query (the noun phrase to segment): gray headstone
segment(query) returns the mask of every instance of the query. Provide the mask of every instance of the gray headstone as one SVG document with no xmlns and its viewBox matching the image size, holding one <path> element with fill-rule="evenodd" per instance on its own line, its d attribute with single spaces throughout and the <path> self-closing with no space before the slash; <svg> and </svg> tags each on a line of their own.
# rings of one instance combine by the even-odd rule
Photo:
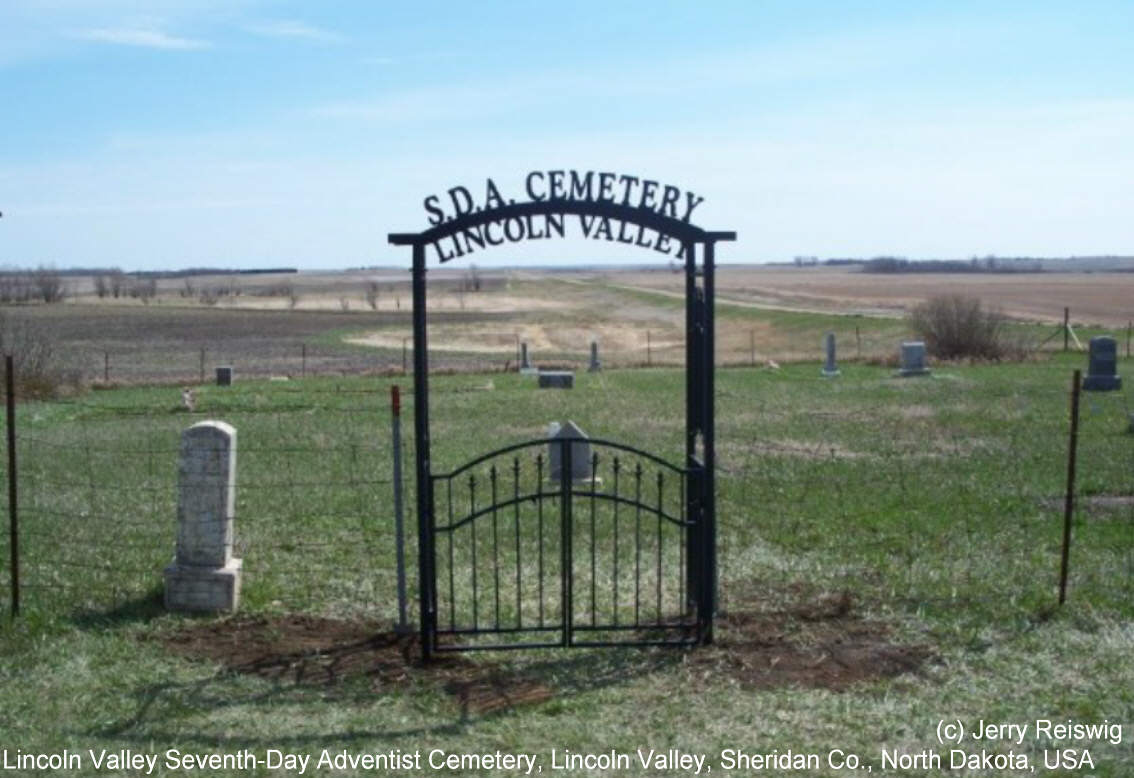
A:
<svg viewBox="0 0 1134 778">
<path fill-rule="evenodd" d="M 216 368 L 216 386 L 231 386 L 233 379 L 233 368 L 230 366 L 220 366 Z"/>
<path fill-rule="evenodd" d="M 592 341 L 590 348 L 590 363 L 588 367 L 588 372 L 596 372 L 601 370 L 601 365 L 598 353 L 598 345 L 597 341 Z"/>
<path fill-rule="evenodd" d="M 1083 389 L 1090 391 L 1109 391 L 1121 389 L 1121 379 L 1117 374 L 1117 342 L 1113 337 L 1105 336 L 1098 336 L 1091 338 L 1089 345 L 1089 359 L 1088 374 L 1083 381 Z"/>
<path fill-rule="evenodd" d="M 528 344 L 525 342 L 521 342 L 521 358 L 520 369 L 530 369 L 531 365 L 529 361 L 528 348 Z"/>
<path fill-rule="evenodd" d="M 926 348 L 923 341 L 908 341 L 901 344 L 901 364 L 899 375 L 905 377 L 927 375 L 930 371 L 926 363 Z"/>
<path fill-rule="evenodd" d="M 229 611 L 237 608 L 242 560 L 232 557 L 234 530 L 236 455 L 236 430 L 225 422 L 205 421 L 188 428 L 182 435 L 179 470 L 178 530 L 175 560 L 165 570 L 165 604 L 170 610 Z"/>
<path fill-rule="evenodd" d="M 566 448 L 570 447 L 571 467 L 571 481 L 589 480 L 592 476 L 591 448 L 586 433 L 572 422 L 568 421 L 562 426 L 555 422 L 551 423 L 548 430 L 549 478 L 553 481 L 561 481 L 563 469 L 563 455 Z M 568 444 L 560 442 L 564 439 L 576 439 L 582 439 Z"/>
<path fill-rule="evenodd" d="M 574 373 L 569 371 L 540 371 L 538 379 L 538 384 L 540 388 L 563 388 L 568 389 L 573 388 Z"/>
<path fill-rule="evenodd" d="M 832 332 L 827 332 L 824 339 L 825 351 L 825 363 L 822 372 L 823 377 L 834 377 L 840 374 L 836 362 L 836 345 L 835 334 Z"/>
</svg>

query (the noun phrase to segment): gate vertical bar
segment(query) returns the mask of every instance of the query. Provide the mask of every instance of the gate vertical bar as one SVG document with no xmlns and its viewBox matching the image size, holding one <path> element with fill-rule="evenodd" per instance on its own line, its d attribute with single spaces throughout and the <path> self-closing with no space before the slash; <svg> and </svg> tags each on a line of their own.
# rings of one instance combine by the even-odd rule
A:
<svg viewBox="0 0 1134 778">
<path fill-rule="evenodd" d="M 713 640 L 713 619 L 716 608 L 717 573 L 716 566 L 715 477 L 715 422 L 714 417 L 715 389 L 714 297 L 715 275 L 715 260 L 714 241 L 705 242 L 703 261 L 703 309 L 702 370 L 704 377 L 702 400 L 704 487 L 702 498 L 704 589 L 702 600 L 704 604 L 702 641 L 710 645 Z"/>
<path fill-rule="evenodd" d="M 20 606 L 19 543 L 18 520 L 18 508 L 16 444 L 15 392 L 14 357 L 9 353 L 5 358 L 7 448 L 8 452 L 8 484 L 10 548 L 11 618 L 19 616 Z"/>
<path fill-rule="evenodd" d="M 572 499 L 572 463 L 571 458 L 572 438 L 560 438 L 561 452 L 560 460 L 561 512 L 561 582 L 562 588 L 561 601 L 563 626 L 562 635 L 562 646 L 569 647 L 573 641 L 573 550 Z"/>
<path fill-rule="evenodd" d="M 416 464 L 419 559 L 419 599 L 422 661 L 426 662 L 430 660 L 434 646 L 436 608 L 434 596 L 433 557 L 433 508 L 430 458 L 427 333 L 426 318 L 425 244 L 414 242 L 413 247 L 412 283 L 413 287 L 414 387 L 415 453 Z"/>
</svg>

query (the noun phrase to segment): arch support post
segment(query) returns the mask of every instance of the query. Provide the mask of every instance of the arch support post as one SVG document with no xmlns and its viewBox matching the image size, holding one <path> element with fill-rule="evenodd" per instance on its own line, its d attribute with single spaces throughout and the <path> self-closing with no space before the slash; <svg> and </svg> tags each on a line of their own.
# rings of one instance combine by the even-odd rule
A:
<svg viewBox="0 0 1134 778">
<path fill-rule="evenodd" d="M 434 634 L 435 602 L 433 564 L 433 506 L 430 464 L 429 403 L 428 392 L 428 359 L 426 313 L 425 244 L 414 242 L 412 273 L 414 364 L 414 404 L 416 488 L 418 524 L 420 639 L 423 662 L 429 662 L 433 652 L 432 638 Z"/>
</svg>

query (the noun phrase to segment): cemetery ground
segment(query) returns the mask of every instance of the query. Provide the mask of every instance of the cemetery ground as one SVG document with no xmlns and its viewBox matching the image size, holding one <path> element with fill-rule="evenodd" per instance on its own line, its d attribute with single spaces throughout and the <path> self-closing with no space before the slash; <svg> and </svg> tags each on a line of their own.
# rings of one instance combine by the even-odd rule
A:
<svg viewBox="0 0 1134 778">
<path fill-rule="evenodd" d="M 548 650 L 470 655 L 425 668 L 415 665 L 413 640 L 391 636 L 395 588 L 387 391 L 398 376 L 320 377 L 292 381 L 240 380 L 232 387 L 199 386 L 195 412 L 184 411 L 173 386 L 131 386 L 20 406 L 24 612 L 0 631 L 0 727 L 5 747 L 33 753 L 126 749 L 148 753 L 286 752 L 308 754 L 430 751 L 535 754 L 549 772 L 553 754 L 675 749 L 702 754 L 720 772 L 722 750 L 854 753 L 881 773 L 881 749 L 934 750 L 939 719 L 1027 724 L 1039 720 L 1123 723 L 1123 741 L 1052 744 L 1090 750 L 1099 776 L 1127 776 L 1134 764 L 1129 737 L 1134 713 L 1134 459 L 1128 432 L 1129 390 L 1084 395 L 1068 603 L 1057 607 L 1071 370 L 1086 361 L 1081 354 L 1053 355 L 1019 364 L 935 365 L 931 377 L 899 380 L 890 366 L 843 360 L 839 379 L 821 378 L 818 336 L 811 360 L 771 369 L 741 365 L 717 371 L 718 509 L 721 611 L 714 646 L 695 649 Z M 535 390 L 533 377 L 501 372 L 439 375 L 431 380 L 434 471 L 451 469 L 490 449 L 543 435 L 548 422 L 572 419 L 592 436 L 625 441 L 678 462 L 682 453 L 683 370 L 663 368 L 578 373 L 573 391 Z M 182 428 L 204 418 L 224 419 L 238 429 L 236 534 L 245 572 L 240 614 L 230 617 L 167 615 L 161 605 L 161 569 L 170 561 L 175 534 L 177 441 Z M 1042 773 L 1042 742 L 988 744 L 989 751 L 1026 753 Z M 404 430 L 412 430 L 413 396 L 405 396 Z"/>
</svg>

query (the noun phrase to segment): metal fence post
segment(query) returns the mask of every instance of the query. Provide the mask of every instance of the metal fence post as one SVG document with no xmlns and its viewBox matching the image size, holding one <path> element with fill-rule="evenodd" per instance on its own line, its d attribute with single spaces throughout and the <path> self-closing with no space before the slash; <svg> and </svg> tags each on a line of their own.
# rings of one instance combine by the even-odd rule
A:
<svg viewBox="0 0 1134 778">
<path fill-rule="evenodd" d="M 206 354 L 206 350 L 203 346 L 200 350 L 200 383 L 203 384 L 205 380 L 205 370 Z"/>
<path fill-rule="evenodd" d="M 1081 371 L 1077 368 L 1073 374 L 1073 382 L 1071 398 L 1071 419 L 1069 443 L 1067 484 L 1065 502 L 1059 593 L 1059 604 L 1064 605 L 1066 598 L 1067 581 L 1069 570 L 1069 551 L 1071 539 L 1071 527 L 1074 505 L 1075 477 L 1081 379 Z"/>
<path fill-rule="evenodd" d="M 400 388 L 394 384 L 391 389 L 393 464 L 393 494 L 394 500 L 398 611 L 397 633 L 408 634 L 411 630 L 407 618 L 407 603 L 405 569 L 402 479 L 402 453 L 400 419 Z"/>
<path fill-rule="evenodd" d="M 5 357 L 6 375 L 6 417 L 8 460 L 8 482 L 11 600 L 11 615 L 13 619 L 19 615 L 20 607 L 19 544 L 18 519 L 17 464 L 16 456 L 15 381 L 14 358 L 8 353 Z"/>
</svg>

